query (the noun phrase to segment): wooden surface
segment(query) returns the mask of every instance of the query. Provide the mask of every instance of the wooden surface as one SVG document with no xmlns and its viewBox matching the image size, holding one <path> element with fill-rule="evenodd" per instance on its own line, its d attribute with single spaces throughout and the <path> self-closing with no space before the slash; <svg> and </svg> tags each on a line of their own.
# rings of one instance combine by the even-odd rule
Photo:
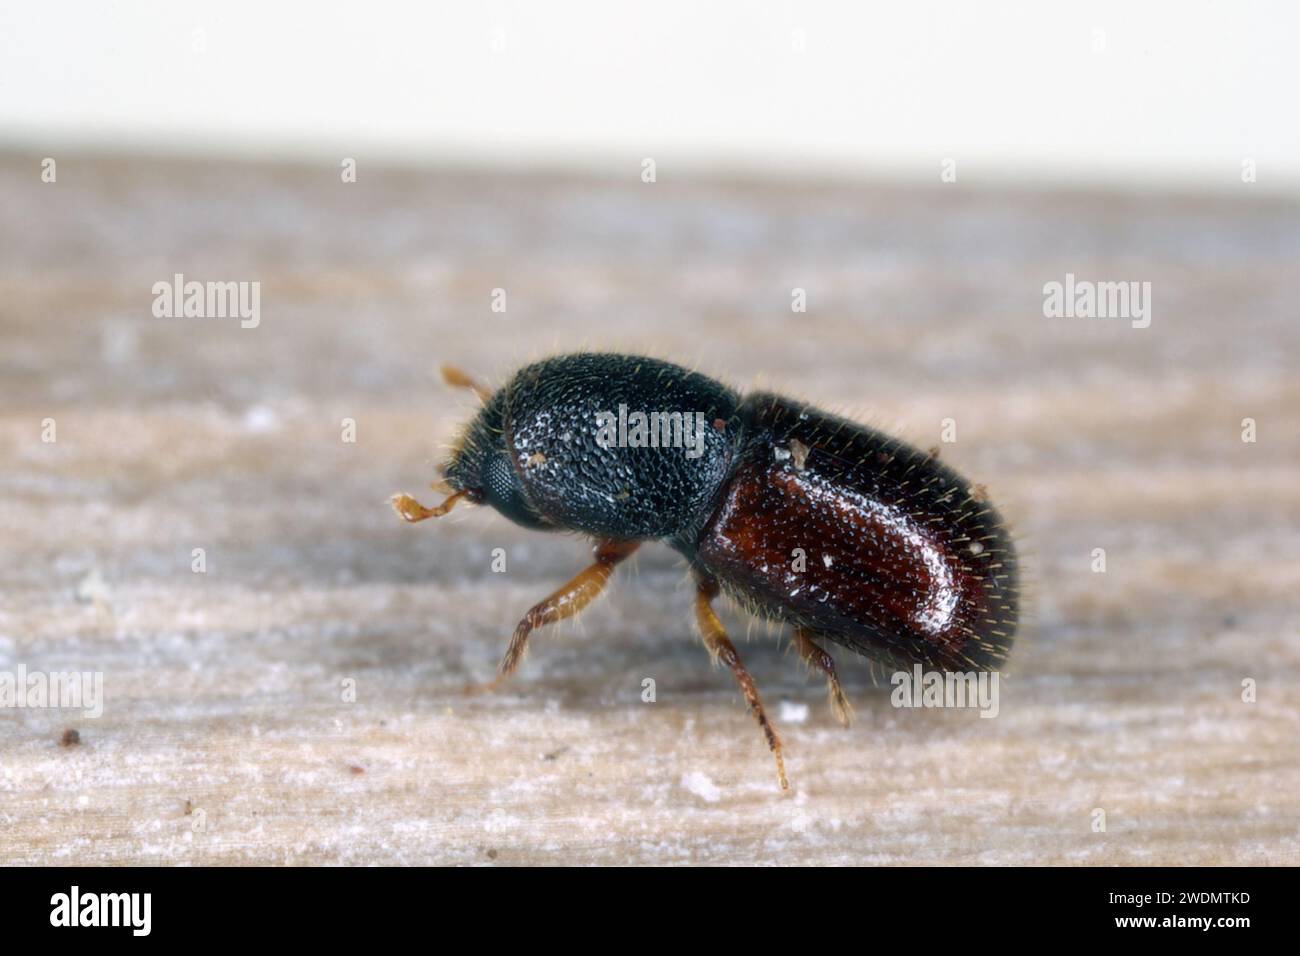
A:
<svg viewBox="0 0 1300 956">
<path fill-rule="evenodd" d="M 1296 293 L 1300 208 L 1249 191 L 1208 198 L 794 183 L 639 182 L 637 167 L 597 180 L 362 168 L 359 183 L 341 184 L 334 158 L 308 169 L 60 156 L 57 183 L 41 183 L 38 155 L 0 160 L 0 669 L 102 671 L 107 703 L 98 720 L 65 710 L 0 710 L 0 863 L 1053 863 L 1300 863 L 1300 390 Z M 457 688 L 490 675 L 521 613 L 587 561 L 582 540 L 524 532 L 482 508 L 413 527 L 398 523 L 386 500 L 396 490 L 423 494 L 444 446 L 474 403 L 437 382 L 436 366 L 452 361 L 497 382 L 520 361 L 586 345 L 650 351 L 715 373 L 739 387 L 776 387 L 935 446 L 943 418 L 956 419 L 958 440 L 941 450 L 1013 518 L 1030 572 L 1030 612 L 992 721 L 965 711 L 899 711 L 863 661 L 838 656 L 858 720 L 847 732 L 832 722 L 821 682 L 804 672 L 781 635 L 723 614 L 785 738 L 793 793 L 779 794 L 771 761 L 728 673 L 712 669 L 694 632 L 684 568 L 664 546 L 646 547 L 581 623 L 541 634 L 517 679 L 498 697 L 463 698 Z M 1066 275 L 1153 283 L 1153 322 L 1043 318 L 1042 285 Z M 153 317 L 151 285 L 180 272 L 193 279 L 262 282 L 261 324 Z M 791 313 L 792 288 L 807 289 L 808 313 Z M 507 313 L 489 310 L 494 287 L 507 290 Z M 357 421 L 356 444 L 340 441 L 343 418 Z M 1256 419 L 1258 442 L 1240 441 L 1245 417 Z M 205 549 L 207 573 L 191 572 L 192 549 Z M 43 419 L 57 421 L 57 442 L 41 442 Z M 1106 549 L 1107 572 L 1093 573 L 1093 548 Z M 1257 681 L 1257 702 L 1241 701 L 1244 678 Z M 656 680 L 657 702 L 640 700 L 645 677 Z M 496 547 L 508 555 L 505 574 L 489 567 Z"/>
</svg>

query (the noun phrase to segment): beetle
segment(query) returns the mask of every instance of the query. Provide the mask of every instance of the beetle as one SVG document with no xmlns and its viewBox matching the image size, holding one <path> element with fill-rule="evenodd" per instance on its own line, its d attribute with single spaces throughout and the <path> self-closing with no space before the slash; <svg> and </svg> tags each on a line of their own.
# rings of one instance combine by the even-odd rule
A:
<svg viewBox="0 0 1300 956">
<path fill-rule="evenodd" d="M 922 666 L 944 672 L 994 670 L 1011 648 L 1019 616 L 1018 557 L 1005 524 L 983 491 L 937 459 L 889 435 L 770 392 L 742 395 L 711 378 L 666 361 L 641 356 L 584 352 L 553 357 L 526 366 L 492 392 L 456 368 L 443 367 L 448 383 L 474 389 L 483 406 L 463 430 L 441 470 L 448 499 L 429 509 L 405 493 L 393 496 L 393 508 L 409 523 L 447 514 L 459 501 L 488 505 L 513 522 L 529 529 L 578 532 L 593 538 L 594 563 L 523 615 L 489 690 L 516 671 L 535 629 L 575 616 L 603 591 L 615 568 L 647 540 L 662 540 L 687 560 L 695 583 L 694 609 L 698 630 L 711 657 L 729 666 L 774 755 L 781 789 L 789 789 L 779 737 L 712 603 L 723 592 L 756 617 L 790 625 L 800 658 L 825 676 L 832 712 L 847 727 L 852 712 L 826 645 L 833 644 L 895 668 Z"/>
</svg>

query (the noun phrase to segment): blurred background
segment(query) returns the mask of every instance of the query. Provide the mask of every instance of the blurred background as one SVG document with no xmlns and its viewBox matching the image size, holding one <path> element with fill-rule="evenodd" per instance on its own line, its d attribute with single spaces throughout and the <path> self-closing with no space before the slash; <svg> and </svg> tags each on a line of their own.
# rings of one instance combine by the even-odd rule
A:
<svg viewBox="0 0 1300 956">
<path fill-rule="evenodd" d="M 0 862 L 265 863 L 1300 863 L 1300 608 L 1300 389 L 1294 279 L 1300 255 L 1300 133 L 1293 119 L 1295 7 L 1284 4 L 710 4 L 305 5 L 291 8 L 230 2 L 0 6 L 0 670 L 101 672 L 104 716 L 51 708 L 0 709 Z M 897 711 L 862 661 L 838 654 L 858 722 L 842 732 L 780 634 L 730 611 L 725 618 L 784 738 L 794 795 L 779 797 L 767 753 L 731 682 L 697 645 L 684 570 L 667 548 L 648 547 L 583 622 L 540 635 L 516 681 L 497 697 L 465 698 L 458 689 L 490 675 L 522 613 L 587 563 L 585 542 L 523 531 L 482 509 L 409 528 L 391 514 L 389 494 L 424 489 L 474 399 L 440 384 L 437 366 L 453 362 L 495 385 L 525 360 L 584 346 L 647 352 L 700 368 L 742 389 L 772 387 L 939 449 L 1013 520 L 1029 572 L 1028 611 L 994 721 L 955 711 Z M 1150 283 L 1150 322 L 1046 315 L 1044 286 L 1068 280 Z M 155 285 L 185 280 L 259 284 L 258 322 L 157 313 Z"/>
<path fill-rule="evenodd" d="M 929 184 L 942 158 L 957 158 L 962 176 L 1018 182 L 1077 180 L 1234 187 L 1244 158 L 1257 160 L 1260 185 L 1275 188 L 1300 182 L 1300 131 L 1290 117 L 1300 71 L 1290 47 L 1300 16 L 1293 4 L 1220 2 L 962 3 L 956 0 L 899 5 L 786 2 L 696 4 L 671 0 L 637 12 L 598 2 L 447 4 L 320 2 L 309 7 L 238 1 L 220 4 L 184 2 L 76 2 L 57 6 L 6 3 L 0 13 L 0 124 L 8 139 L 43 146 L 56 142 L 198 154 L 316 157 L 338 153 L 378 160 L 413 159 L 606 170 L 651 155 L 666 167 L 896 176 Z"/>
</svg>

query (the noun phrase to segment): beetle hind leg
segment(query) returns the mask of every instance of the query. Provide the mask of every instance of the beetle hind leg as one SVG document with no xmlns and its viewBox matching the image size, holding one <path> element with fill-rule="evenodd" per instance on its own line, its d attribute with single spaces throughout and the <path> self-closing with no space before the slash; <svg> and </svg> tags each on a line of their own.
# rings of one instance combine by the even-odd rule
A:
<svg viewBox="0 0 1300 956">
<path fill-rule="evenodd" d="M 794 641 L 796 649 L 806 664 L 821 671 L 827 678 L 828 695 L 832 711 L 838 722 L 846 728 L 851 724 L 853 711 L 838 679 L 833 658 L 814 641 L 811 632 L 801 627 L 796 627 Z"/>
<path fill-rule="evenodd" d="M 765 712 L 753 678 L 744 666 L 721 621 L 712 607 L 712 601 L 719 592 L 718 584 L 710 580 L 702 580 L 698 582 L 695 606 L 697 621 L 704 643 L 715 663 L 722 662 L 731 669 L 743 693 L 749 708 L 755 717 L 775 758 L 781 790 L 790 790 L 784 764 L 781 741 Z"/>
</svg>

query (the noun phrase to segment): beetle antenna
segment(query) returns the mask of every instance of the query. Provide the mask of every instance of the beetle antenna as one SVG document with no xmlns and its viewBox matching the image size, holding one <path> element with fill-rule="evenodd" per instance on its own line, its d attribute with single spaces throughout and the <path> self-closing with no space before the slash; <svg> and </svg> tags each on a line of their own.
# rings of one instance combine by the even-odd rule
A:
<svg viewBox="0 0 1300 956">
<path fill-rule="evenodd" d="M 444 380 L 449 386 L 466 388 L 474 392 L 481 402 L 486 403 L 492 394 L 490 390 L 476 381 L 467 373 L 458 367 L 450 364 L 445 364 L 439 367 Z"/>
<path fill-rule="evenodd" d="M 430 518 L 443 516 L 450 512 L 460 500 L 467 497 L 468 491 L 462 490 L 453 493 L 440 504 L 433 508 L 428 508 L 422 505 L 411 496 L 403 493 L 392 496 L 391 502 L 398 515 L 408 522 L 413 523 Z"/>
</svg>

